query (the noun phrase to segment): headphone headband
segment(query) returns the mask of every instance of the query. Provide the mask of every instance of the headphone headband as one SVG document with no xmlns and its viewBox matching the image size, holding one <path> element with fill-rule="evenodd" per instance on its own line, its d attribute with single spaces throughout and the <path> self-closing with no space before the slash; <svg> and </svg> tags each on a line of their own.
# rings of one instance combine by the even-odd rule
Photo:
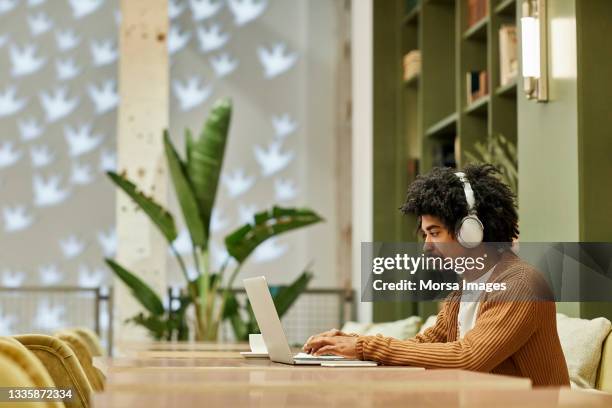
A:
<svg viewBox="0 0 612 408">
<path fill-rule="evenodd" d="M 464 190 L 465 195 L 468 206 L 468 214 L 476 214 L 475 207 L 475 202 L 474 193 L 471 187 L 471 185 L 464 172 L 456 172 L 455 174 L 463 184 Z"/>
</svg>

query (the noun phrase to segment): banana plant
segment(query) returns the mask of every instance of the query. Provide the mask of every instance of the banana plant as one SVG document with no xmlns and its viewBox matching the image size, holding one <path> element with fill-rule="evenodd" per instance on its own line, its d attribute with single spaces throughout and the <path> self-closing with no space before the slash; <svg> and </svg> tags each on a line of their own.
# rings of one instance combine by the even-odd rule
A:
<svg viewBox="0 0 612 408">
<path fill-rule="evenodd" d="M 157 228 L 166 240 L 186 280 L 187 295 L 181 302 L 178 311 L 171 312 L 170 305 L 164 306 L 159 296 L 144 282 L 117 262 L 106 258 L 108 265 L 122 282 L 127 285 L 148 314 L 142 313 L 129 320 L 147 328 L 154 338 L 185 337 L 185 311 L 189 305 L 193 305 L 195 318 L 195 336 L 197 340 L 216 340 L 220 322 L 229 315 L 224 312 L 235 279 L 248 256 L 265 240 L 280 234 L 322 221 L 321 217 L 311 210 L 275 207 L 255 215 L 253 223 L 247 223 L 226 237 L 225 243 L 229 256 L 218 271 L 211 270 L 209 260 L 210 224 L 226 146 L 232 111 L 231 101 L 225 99 L 215 103 L 198 137 L 194 138 L 188 129 L 185 134 L 185 153 L 183 158 L 176 150 L 166 130 L 163 135 L 164 150 L 172 183 L 183 218 L 191 237 L 193 264 L 197 273 L 195 279 L 190 279 L 185 260 L 173 245 L 178 235 L 173 215 L 166 209 L 141 191 L 125 175 L 112 172 L 107 173 L 112 182 L 135 202 Z M 224 285 L 224 276 L 231 257 L 237 264 Z M 221 290 L 222 296 L 216 295 Z"/>
</svg>

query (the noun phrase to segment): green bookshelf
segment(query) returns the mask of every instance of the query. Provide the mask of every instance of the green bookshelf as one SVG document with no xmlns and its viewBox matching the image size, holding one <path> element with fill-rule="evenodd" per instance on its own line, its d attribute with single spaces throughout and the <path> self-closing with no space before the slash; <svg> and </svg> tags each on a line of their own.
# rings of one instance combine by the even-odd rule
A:
<svg viewBox="0 0 612 408">
<path fill-rule="evenodd" d="M 515 24 L 517 12 L 517 0 L 488 0 L 486 15 L 468 27 L 467 0 L 424 0 L 416 1 L 394 0 L 376 3 L 374 24 L 375 72 L 375 103 L 375 179 L 385 183 L 375 188 L 374 209 L 374 240 L 416 241 L 414 230 L 417 220 L 408 220 L 402 216 L 388 216 L 401 205 L 407 186 L 417 174 L 426 172 L 435 166 L 461 167 L 466 164 L 466 152 L 473 151 L 476 143 L 486 143 L 490 135 L 499 132 L 516 144 L 517 138 L 517 81 L 501 86 L 499 70 L 499 28 L 505 24 Z M 374 304 L 374 315 L 376 320 L 387 320 L 417 313 L 424 317 L 436 313 L 437 305 L 433 303 L 408 304 Z M 468 104 L 466 74 L 472 71 L 487 71 L 487 94 Z M 421 72 L 407 82 L 402 75 L 403 57 L 412 50 L 419 50 L 421 55 Z M 415 174 L 407 171 L 411 163 L 419 163 Z M 389 174 L 394 174 L 394 182 L 390 183 Z M 395 64 L 397 70 L 392 69 L 389 64 Z M 408 230 L 399 231 L 400 225 Z"/>
<path fill-rule="evenodd" d="M 475 143 L 486 143 L 490 134 L 501 133 L 516 144 L 517 138 L 517 80 L 501 86 L 499 68 L 499 29 L 506 24 L 516 24 L 517 0 L 487 0 L 487 13 L 474 24 L 468 25 L 468 0 L 424 0 L 411 4 L 411 8 L 405 11 L 397 26 L 400 43 L 397 48 L 399 62 L 408 51 L 418 49 L 421 53 L 421 74 L 408 82 L 404 82 L 402 97 L 398 99 L 399 119 L 402 123 L 402 131 L 407 140 L 407 156 L 420 162 L 419 171 L 424 173 L 435 166 L 444 165 L 463 166 L 466 161 L 465 151 L 473 151 Z M 468 103 L 466 76 L 471 71 L 487 71 L 487 94 Z M 451 145 L 455 147 L 454 161 L 447 160 L 440 162 L 440 148 L 447 149 Z"/>
</svg>

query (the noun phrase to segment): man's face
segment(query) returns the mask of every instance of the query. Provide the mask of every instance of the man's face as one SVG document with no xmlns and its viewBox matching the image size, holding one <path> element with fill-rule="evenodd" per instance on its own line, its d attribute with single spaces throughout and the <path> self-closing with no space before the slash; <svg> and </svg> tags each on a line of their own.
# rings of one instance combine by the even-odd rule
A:
<svg viewBox="0 0 612 408">
<path fill-rule="evenodd" d="M 427 215 L 423 215 L 421 218 L 421 232 L 425 243 L 424 244 L 423 250 L 426 255 L 434 257 L 453 258 L 459 256 L 461 256 L 463 251 L 461 246 L 451 232 L 438 217 Z"/>
</svg>

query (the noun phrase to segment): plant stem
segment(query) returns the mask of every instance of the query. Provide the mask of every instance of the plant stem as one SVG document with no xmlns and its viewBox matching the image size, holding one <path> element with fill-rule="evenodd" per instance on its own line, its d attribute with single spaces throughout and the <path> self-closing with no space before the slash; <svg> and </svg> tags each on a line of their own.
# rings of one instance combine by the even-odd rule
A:
<svg viewBox="0 0 612 408">
<path fill-rule="evenodd" d="M 238 264 L 232 273 L 228 282 L 223 291 L 220 308 L 219 309 L 217 317 L 217 321 L 220 321 L 223 316 L 223 312 L 227 298 L 227 297 L 235 279 L 242 266 L 242 263 L 238 263 Z"/>
<path fill-rule="evenodd" d="M 189 283 L 189 277 L 185 262 L 184 261 L 182 257 L 175 248 L 174 245 L 170 244 L 171 249 L 179 264 L 187 283 Z"/>
<path fill-rule="evenodd" d="M 200 311 L 200 319 L 205 319 L 200 322 L 203 328 L 204 335 L 206 335 L 210 321 L 207 304 L 209 295 L 209 277 L 207 253 L 203 248 L 196 247 L 197 261 L 199 265 L 201 274 L 199 290 L 200 290 L 199 296 L 200 304 L 199 303 Z"/>
</svg>

